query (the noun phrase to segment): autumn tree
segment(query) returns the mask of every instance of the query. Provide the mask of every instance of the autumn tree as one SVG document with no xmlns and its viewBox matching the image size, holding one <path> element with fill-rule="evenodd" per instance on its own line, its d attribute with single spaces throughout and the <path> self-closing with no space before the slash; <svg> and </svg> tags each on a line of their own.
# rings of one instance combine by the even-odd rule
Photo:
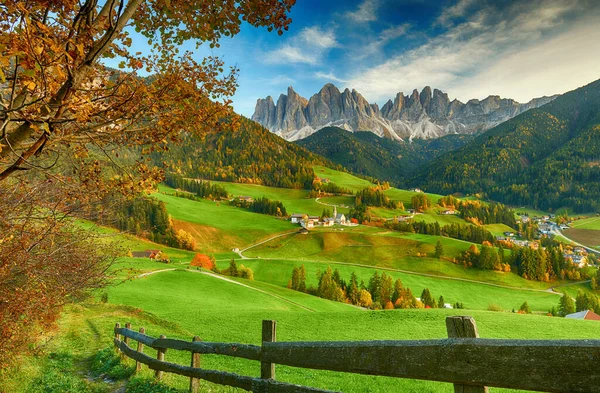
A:
<svg viewBox="0 0 600 393">
<path fill-rule="evenodd" d="M 223 61 L 213 56 L 198 60 L 191 52 L 179 52 L 183 44 L 218 46 L 221 38 L 238 34 L 242 22 L 282 33 L 291 21 L 287 16 L 295 0 L 202 1 L 198 0 L 81 0 L 26 1 L 7 0 L 0 7 L 0 296 L 3 301 L 0 315 L 3 337 L 13 337 L 10 341 L 0 340 L 0 354 L 24 347 L 26 326 L 42 326 L 56 317 L 62 303 L 86 290 L 100 286 L 105 280 L 101 278 L 112 250 L 96 250 L 92 241 L 69 222 L 68 216 L 90 209 L 109 195 L 131 196 L 150 189 L 163 174 L 147 165 L 143 155 L 166 147 L 169 142 L 179 140 L 185 133 L 200 135 L 235 125 L 236 121 L 229 104 L 236 87 L 237 69 L 225 70 Z M 147 48 L 132 48 L 133 30 L 148 42 Z M 118 157 L 133 146 L 137 157 L 125 163 Z M 106 67 L 109 62 L 120 63 L 118 69 Z"/>
<path fill-rule="evenodd" d="M 213 269 L 215 265 L 214 258 L 211 257 L 207 255 L 199 253 L 197 253 L 192 260 L 190 264 L 190 266 L 194 267 L 198 267 L 206 269 L 211 270 Z"/>
</svg>

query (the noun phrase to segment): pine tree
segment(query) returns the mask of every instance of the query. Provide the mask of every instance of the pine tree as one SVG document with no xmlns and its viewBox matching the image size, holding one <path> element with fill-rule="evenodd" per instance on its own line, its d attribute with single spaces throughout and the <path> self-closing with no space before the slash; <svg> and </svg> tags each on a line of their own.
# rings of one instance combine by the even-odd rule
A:
<svg viewBox="0 0 600 393">
<path fill-rule="evenodd" d="M 439 308 L 445 308 L 445 300 L 443 296 L 441 294 L 440 296 L 437 304 Z"/>
<path fill-rule="evenodd" d="M 527 301 L 526 301 L 520 306 L 519 311 L 519 313 L 526 314 L 531 314 L 531 311 L 530 306 L 529 306 Z"/>
<path fill-rule="evenodd" d="M 425 307 L 434 308 L 436 308 L 436 303 L 433 297 L 428 288 L 425 288 L 422 292 L 421 297 L 421 301 Z"/>
<path fill-rule="evenodd" d="M 558 313 L 559 316 L 563 317 L 567 315 L 575 312 L 576 310 L 575 304 L 572 298 L 567 294 L 563 294 L 559 302 Z"/>
<path fill-rule="evenodd" d="M 443 246 L 441 240 L 438 240 L 435 247 L 435 257 L 439 259 L 442 257 L 443 253 Z"/>
<path fill-rule="evenodd" d="M 229 275 L 233 277 L 238 277 L 239 274 L 238 270 L 237 265 L 234 259 L 231 259 L 229 266 Z"/>
</svg>

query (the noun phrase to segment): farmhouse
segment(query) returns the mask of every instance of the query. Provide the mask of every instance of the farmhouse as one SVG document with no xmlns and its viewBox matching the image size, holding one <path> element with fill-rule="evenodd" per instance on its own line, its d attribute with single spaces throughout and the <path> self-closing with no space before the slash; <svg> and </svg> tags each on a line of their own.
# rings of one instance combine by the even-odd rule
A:
<svg viewBox="0 0 600 393">
<path fill-rule="evenodd" d="M 291 217 L 291 222 L 294 223 L 300 223 L 305 215 L 303 214 L 292 214 Z"/>
<path fill-rule="evenodd" d="M 411 188 L 409 191 L 413 192 L 422 193 L 424 192 L 419 188 Z"/>
<path fill-rule="evenodd" d="M 239 198 L 240 200 L 245 202 L 250 203 L 254 202 L 254 201 L 253 197 L 249 196 L 239 196 Z"/>
<path fill-rule="evenodd" d="M 135 258 L 144 258 L 155 259 L 159 259 L 161 252 L 161 250 L 147 250 L 143 251 L 136 251 L 132 252 L 132 256 Z"/>
<path fill-rule="evenodd" d="M 600 321 L 600 315 L 597 314 L 590 310 L 584 310 L 586 311 L 582 311 L 566 315 L 565 318 L 583 320 L 596 320 Z"/>
<path fill-rule="evenodd" d="M 447 209 L 449 210 L 445 210 L 440 213 L 440 214 L 445 215 L 452 215 L 456 214 L 456 211 L 452 209 Z"/>
<path fill-rule="evenodd" d="M 324 218 L 323 222 L 322 223 L 323 226 L 328 227 L 333 226 L 335 223 L 335 219 L 333 218 Z"/>
</svg>

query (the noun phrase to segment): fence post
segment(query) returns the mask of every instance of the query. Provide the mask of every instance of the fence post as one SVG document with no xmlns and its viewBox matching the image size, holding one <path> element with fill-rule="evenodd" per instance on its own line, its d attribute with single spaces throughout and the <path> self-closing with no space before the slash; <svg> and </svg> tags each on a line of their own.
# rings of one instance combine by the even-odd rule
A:
<svg viewBox="0 0 600 393">
<path fill-rule="evenodd" d="M 158 349 L 157 352 L 157 360 L 162 361 L 164 361 L 166 351 L 166 347 L 165 349 Z M 159 380 L 161 379 L 163 375 L 163 371 L 157 370 L 155 372 L 155 377 L 158 381 Z M 167 337 L 164 335 L 160 335 L 159 339 L 164 339 Z"/>
<path fill-rule="evenodd" d="M 137 352 L 142 353 L 143 353 L 144 349 L 144 345 L 143 343 L 138 341 L 137 350 Z M 136 373 L 140 372 L 142 367 L 142 363 L 138 361 L 136 361 L 136 365 L 135 372 Z M 145 330 L 142 326 L 139 330 L 139 333 L 144 334 L 145 334 Z"/>
<path fill-rule="evenodd" d="M 130 338 L 126 336 L 124 336 L 124 343 L 128 346 L 129 346 L 130 340 Z M 125 328 L 131 330 L 131 324 L 132 323 L 128 322 L 125 324 Z"/>
<path fill-rule="evenodd" d="M 276 342 L 276 321 L 272 320 L 262 320 L 262 342 Z M 275 364 L 273 363 L 261 361 L 261 379 L 275 379 Z"/>
<path fill-rule="evenodd" d="M 199 384 L 200 380 L 197 378 L 190 377 L 190 386 L 189 391 L 192 393 L 197 393 L 199 388 Z M 198 353 L 192 352 L 191 359 L 191 367 L 196 368 L 200 368 L 200 353 Z M 200 337 L 199 336 L 195 336 L 192 341 L 197 342 L 201 341 Z"/>
<path fill-rule="evenodd" d="M 478 338 L 479 336 L 475 320 L 469 316 L 448 316 L 446 320 L 447 333 L 449 338 Z M 488 393 L 488 388 L 483 386 L 478 386 L 454 384 L 454 393 Z"/>
<path fill-rule="evenodd" d="M 115 326 L 114 332 L 115 336 L 115 339 L 118 341 L 120 341 L 120 334 L 116 330 L 120 328 L 120 323 L 116 323 Z M 118 348 L 117 343 L 115 343 L 115 347 L 117 353 L 121 352 L 120 351 L 119 346 Z"/>
</svg>

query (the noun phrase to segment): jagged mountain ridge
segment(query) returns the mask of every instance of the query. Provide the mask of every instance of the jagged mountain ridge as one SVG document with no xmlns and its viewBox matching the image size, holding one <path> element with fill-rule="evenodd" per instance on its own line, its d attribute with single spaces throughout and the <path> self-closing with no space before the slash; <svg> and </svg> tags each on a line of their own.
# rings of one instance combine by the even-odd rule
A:
<svg viewBox="0 0 600 393">
<path fill-rule="evenodd" d="M 292 87 L 288 88 L 287 95 L 281 94 L 276 104 L 271 96 L 258 100 L 252 120 L 256 121 L 274 133 L 289 141 L 302 139 L 327 126 L 336 126 L 352 132 L 363 131 L 370 131 L 381 137 L 399 140 L 409 138 L 431 139 L 451 134 L 473 134 L 489 129 L 526 111 L 544 105 L 558 96 L 536 98 L 525 104 L 521 104 L 511 99 L 504 99 L 497 96 L 490 96 L 483 100 L 472 99 L 465 104 L 456 99 L 450 101 L 447 94 L 437 89 L 431 89 L 428 85 L 420 93 L 415 89 L 410 96 L 398 93 L 393 101 L 389 99 L 381 108 L 376 104 L 370 104 L 358 91 L 346 89 L 342 92 L 333 84 L 329 83 L 308 100 L 296 93 Z"/>
</svg>

